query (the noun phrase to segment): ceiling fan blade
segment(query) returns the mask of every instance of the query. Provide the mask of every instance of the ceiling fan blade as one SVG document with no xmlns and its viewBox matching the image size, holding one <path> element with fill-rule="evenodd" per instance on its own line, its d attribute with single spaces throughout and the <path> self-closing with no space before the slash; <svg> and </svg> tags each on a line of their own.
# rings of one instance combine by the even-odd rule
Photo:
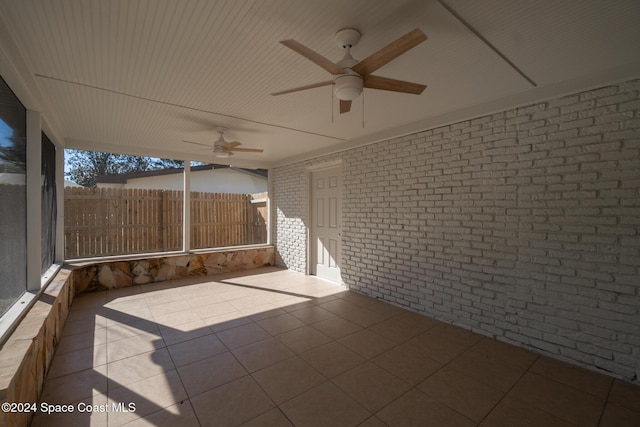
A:
<svg viewBox="0 0 640 427">
<path fill-rule="evenodd" d="M 261 153 L 265 150 L 261 149 L 243 148 L 230 148 L 229 151 L 240 152 L 252 152 Z"/>
<path fill-rule="evenodd" d="M 241 145 L 241 143 L 237 141 L 233 141 L 222 145 L 225 149 L 231 149 L 240 145 Z"/>
<path fill-rule="evenodd" d="M 182 142 L 190 144 L 198 145 L 203 146 L 208 148 L 212 148 L 212 146 L 208 144 L 205 144 L 194 142 L 183 140 L 182 141 Z"/>
<path fill-rule="evenodd" d="M 404 93 L 415 94 L 419 95 L 426 89 L 426 85 L 382 77 L 371 75 L 367 75 L 364 79 L 363 87 L 367 88 L 391 91 Z"/>
<path fill-rule="evenodd" d="M 327 71 L 332 74 L 344 74 L 344 70 L 337 65 L 321 55 L 307 47 L 294 40 L 285 40 L 280 42 L 282 44 L 298 53 Z"/>
<path fill-rule="evenodd" d="M 273 93 L 270 95 L 275 96 L 290 93 L 305 90 L 323 86 L 332 85 L 334 83 L 331 79 L 330 81 L 326 81 L 318 83 L 311 84 L 291 89 L 281 91 Z"/>
<path fill-rule="evenodd" d="M 340 114 L 346 113 L 350 111 L 352 102 L 351 100 L 340 100 Z"/>
<path fill-rule="evenodd" d="M 378 69 L 427 39 L 427 37 L 421 30 L 416 28 L 398 39 L 379 50 L 352 67 L 352 70 L 363 76 L 367 76 Z"/>
</svg>

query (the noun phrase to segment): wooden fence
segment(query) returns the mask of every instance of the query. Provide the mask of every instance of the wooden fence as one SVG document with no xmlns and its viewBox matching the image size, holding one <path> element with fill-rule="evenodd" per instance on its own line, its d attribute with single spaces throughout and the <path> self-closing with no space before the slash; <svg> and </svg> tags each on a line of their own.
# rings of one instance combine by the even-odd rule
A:
<svg viewBox="0 0 640 427">
<path fill-rule="evenodd" d="M 266 243 L 266 192 L 253 195 L 191 192 L 191 246 L 195 249 L 231 246 L 261 243 Z"/>
<path fill-rule="evenodd" d="M 65 188 L 65 259 L 182 250 L 183 191 L 166 190 L 92 188 L 70 188 Z M 252 195 L 191 192 L 191 245 L 194 249 L 266 243 L 267 218 L 266 205 L 266 193 Z"/>
</svg>

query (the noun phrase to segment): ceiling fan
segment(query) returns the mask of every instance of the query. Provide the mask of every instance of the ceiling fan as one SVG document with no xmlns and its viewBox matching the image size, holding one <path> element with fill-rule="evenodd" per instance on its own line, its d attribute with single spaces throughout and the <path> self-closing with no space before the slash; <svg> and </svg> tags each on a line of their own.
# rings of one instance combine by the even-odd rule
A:
<svg viewBox="0 0 640 427">
<path fill-rule="evenodd" d="M 228 130 L 223 127 L 218 127 L 214 130 L 219 134 L 219 138 L 214 142 L 213 147 L 213 151 L 214 157 L 226 158 L 227 157 L 234 154 L 234 152 L 249 152 L 262 153 L 264 149 L 244 148 L 238 148 L 242 143 L 235 141 L 231 142 L 227 142 L 224 138 L 224 133 Z M 210 145 L 194 142 L 183 140 L 182 142 L 191 144 L 204 146 L 210 148 L 212 147 Z"/>
<path fill-rule="evenodd" d="M 358 61 L 351 56 L 350 49 L 356 45 L 360 38 L 360 32 L 354 29 L 342 29 L 335 34 L 335 41 L 346 51 L 343 59 L 337 63 L 332 62 L 316 52 L 294 40 L 285 40 L 280 43 L 293 50 L 321 67 L 333 75 L 334 79 L 277 92 L 270 94 L 275 96 L 324 86 L 333 85 L 335 95 L 340 101 L 340 115 L 350 111 L 352 101 L 362 94 L 363 88 L 367 88 L 412 94 L 421 94 L 427 86 L 425 85 L 377 76 L 371 74 L 394 59 L 426 40 L 427 36 L 419 29 L 415 29 L 362 60 Z"/>
</svg>

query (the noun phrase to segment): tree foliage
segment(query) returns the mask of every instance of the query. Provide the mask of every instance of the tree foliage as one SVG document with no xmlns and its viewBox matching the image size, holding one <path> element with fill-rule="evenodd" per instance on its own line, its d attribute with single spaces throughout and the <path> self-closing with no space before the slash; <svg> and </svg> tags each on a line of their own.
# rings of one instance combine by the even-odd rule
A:
<svg viewBox="0 0 640 427">
<path fill-rule="evenodd" d="M 64 173 L 66 178 L 80 185 L 87 187 L 96 187 L 96 178 L 107 175 L 171 168 L 180 168 L 184 167 L 184 162 L 179 160 L 163 159 L 149 157 L 80 150 L 73 150 L 67 149 L 65 152 L 65 160 L 68 167 L 68 171 Z"/>
<path fill-rule="evenodd" d="M 17 173 L 24 173 L 26 170 L 26 146 L 24 138 L 16 140 L 13 138 L 7 138 L 6 141 L 11 143 L 0 145 L 0 172 Z"/>
</svg>

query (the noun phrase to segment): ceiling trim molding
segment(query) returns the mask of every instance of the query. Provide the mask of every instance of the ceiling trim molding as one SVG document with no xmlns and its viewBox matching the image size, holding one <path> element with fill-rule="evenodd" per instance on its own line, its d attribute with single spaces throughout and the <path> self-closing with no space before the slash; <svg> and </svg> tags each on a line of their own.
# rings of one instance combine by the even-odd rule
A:
<svg viewBox="0 0 640 427">
<path fill-rule="evenodd" d="M 517 66 L 504 54 L 494 45 L 487 39 L 474 27 L 467 21 L 456 11 L 443 0 L 437 0 L 440 5 L 453 17 L 463 25 L 477 38 L 493 51 L 516 72 L 534 87 L 538 86 L 536 82 L 526 74 Z"/>
<path fill-rule="evenodd" d="M 40 78 L 96 90 L 116 95 L 124 96 L 143 101 L 184 109 L 201 113 L 205 113 L 255 124 L 282 129 L 339 141 L 344 141 L 344 139 L 337 137 L 280 125 L 255 120 L 214 111 L 212 111 L 166 101 L 155 99 L 102 87 L 85 83 L 73 81 L 52 76 L 35 73 L 34 75 Z"/>
<path fill-rule="evenodd" d="M 283 166 L 312 159 L 318 157 L 338 153 L 382 141 L 402 137 L 431 129 L 497 113 L 503 111 L 569 95 L 576 93 L 630 80 L 640 77 L 640 61 L 613 69 L 572 80 L 535 88 L 519 93 L 491 101 L 427 118 L 420 121 L 367 135 L 361 138 L 349 140 L 337 147 L 333 147 L 317 150 L 297 156 L 290 157 L 271 164 L 272 168 Z"/>
</svg>

